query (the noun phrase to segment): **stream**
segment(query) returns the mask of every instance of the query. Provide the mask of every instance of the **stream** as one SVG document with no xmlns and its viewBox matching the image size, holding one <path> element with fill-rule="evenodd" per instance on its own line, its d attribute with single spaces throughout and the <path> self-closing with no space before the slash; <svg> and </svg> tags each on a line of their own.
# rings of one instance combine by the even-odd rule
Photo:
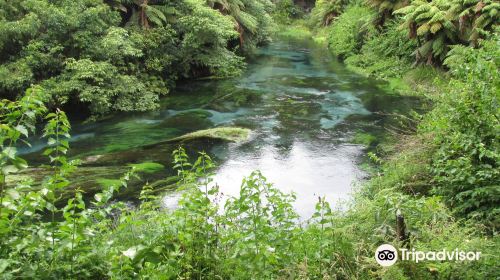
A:
<svg viewBox="0 0 500 280">
<path fill-rule="evenodd" d="M 295 192 L 297 199 L 295 206 L 301 217 L 309 217 L 314 211 L 314 206 L 320 196 L 324 196 L 335 207 L 349 198 L 355 185 L 368 175 L 360 168 L 366 147 L 354 139 L 367 138 L 376 143 L 384 133 L 384 127 L 395 121 L 387 115 L 397 113 L 407 113 L 418 105 L 418 99 L 401 96 L 387 89 L 387 84 L 352 73 L 325 49 L 307 40 L 295 40 L 277 39 L 268 46 L 259 49 L 249 63 L 247 69 L 241 77 L 224 80 L 193 81 L 181 83 L 168 96 L 161 100 L 160 109 L 154 112 L 142 113 L 121 113 L 101 121 L 90 123 L 72 121 L 71 157 L 84 159 L 82 166 L 87 173 L 82 173 L 79 182 L 96 185 L 95 176 L 107 179 L 118 179 L 129 163 L 156 162 L 166 165 L 166 169 L 158 173 L 143 175 L 143 179 L 151 182 L 173 174 L 171 167 L 171 152 L 178 146 L 174 144 L 154 144 L 197 130 L 223 126 L 235 126 L 249 128 L 252 132 L 250 140 L 238 144 L 206 140 L 187 143 L 186 148 L 192 156 L 198 151 L 206 151 L 214 158 L 218 165 L 215 179 L 224 195 L 237 195 L 243 177 L 248 175 L 254 170 L 260 170 L 267 179 L 284 192 Z M 38 137 L 30 140 L 34 146 L 19 150 L 32 163 L 42 162 L 40 151 L 45 147 L 44 140 Z M 169 191 L 162 200 L 166 207 L 174 206 L 178 193 Z M 139 185 L 126 195 L 136 198 Z M 96 176 L 92 170 L 100 170 Z"/>
</svg>

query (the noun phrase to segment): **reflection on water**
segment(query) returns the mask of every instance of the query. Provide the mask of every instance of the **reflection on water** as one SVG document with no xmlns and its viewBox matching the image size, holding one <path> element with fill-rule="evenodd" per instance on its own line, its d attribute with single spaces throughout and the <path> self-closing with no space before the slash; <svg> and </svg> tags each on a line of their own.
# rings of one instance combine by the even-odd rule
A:
<svg viewBox="0 0 500 280">
<path fill-rule="evenodd" d="M 250 128 L 253 132 L 251 140 L 242 144 L 198 143 L 188 146 L 191 151 L 205 149 L 215 158 L 220 165 L 216 178 L 222 192 L 228 195 L 237 195 L 243 177 L 258 169 L 277 187 L 287 192 L 295 192 L 297 196 L 296 208 L 304 218 L 312 213 L 318 196 L 326 196 L 331 203 L 348 198 L 352 184 L 364 176 L 357 166 L 363 147 L 348 143 L 356 132 L 380 133 L 386 119 L 374 112 L 407 112 L 416 101 L 384 92 L 377 88 L 376 82 L 348 71 L 324 50 L 303 42 L 278 41 L 265 48 L 260 49 L 242 77 L 220 81 L 199 81 L 181 85 L 169 96 L 162 100 L 161 109 L 156 112 L 121 114 L 109 119 L 92 124 L 78 123 L 73 124 L 72 156 L 78 157 L 114 153 L 116 159 L 113 164 L 126 164 L 130 161 L 139 162 L 147 160 L 167 163 L 171 160 L 166 153 L 174 149 L 174 145 L 166 144 L 152 150 L 144 147 L 196 130 L 219 126 L 238 126 Z M 42 140 L 32 139 L 35 144 L 31 149 L 23 149 L 23 153 L 30 154 L 45 147 Z M 165 197 L 165 205 L 174 205 L 178 194 Z"/>
<path fill-rule="evenodd" d="M 259 170 L 267 177 L 268 181 L 273 183 L 283 191 L 287 193 L 294 192 L 297 196 L 295 207 L 303 217 L 310 217 L 314 211 L 313 205 L 318 201 L 318 196 L 326 196 L 330 202 L 339 202 L 348 198 L 351 190 L 351 185 L 355 180 L 360 179 L 362 174 L 357 167 L 355 160 L 361 153 L 360 146 L 346 145 L 323 147 L 315 147 L 299 141 L 292 145 L 291 150 L 286 151 L 270 146 L 266 146 L 256 153 L 245 153 L 233 152 L 229 160 L 224 163 L 217 174 L 215 180 L 219 184 L 222 194 L 233 196 L 238 195 L 241 182 L 241 176 L 250 174 L 254 170 Z"/>
</svg>

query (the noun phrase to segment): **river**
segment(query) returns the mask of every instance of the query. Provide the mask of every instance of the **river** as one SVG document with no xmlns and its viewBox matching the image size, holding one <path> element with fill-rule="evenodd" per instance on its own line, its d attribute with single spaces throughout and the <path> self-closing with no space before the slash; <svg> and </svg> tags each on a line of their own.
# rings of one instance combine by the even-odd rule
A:
<svg viewBox="0 0 500 280">
<path fill-rule="evenodd" d="M 296 209 L 303 218 L 312 215 L 318 196 L 325 196 L 335 207 L 349 198 L 355 184 L 367 176 L 360 167 L 366 147 L 353 140 L 367 135 L 376 142 L 384 133 L 384 127 L 393 120 L 386 115 L 393 113 L 407 113 L 419 103 L 416 99 L 400 96 L 388 90 L 386 84 L 359 75 L 350 71 L 324 48 L 306 40 L 294 40 L 278 39 L 268 46 L 258 49 L 254 57 L 250 59 L 247 69 L 241 77 L 224 80 L 209 80 L 182 83 L 161 101 L 160 109 L 154 112 L 142 113 L 122 113 L 98 122 L 89 123 L 73 121 L 71 157 L 84 159 L 83 167 L 102 169 L 100 176 L 110 179 L 119 175 L 122 169 L 118 168 L 112 172 L 104 167 L 123 167 L 130 163 L 153 161 L 169 165 L 175 144 L 164 144 L 154 147 L 156 143 L 197 130 L 221 126 L 237 126 L 253 130 L 250 140 L 239 144 L 216 141 L 199 141 L 186 145 L 191 154 L 201 150 L 207 151 L 219 165 L 215 179 L 224 195 L 237 195 L 243 177 L 249 175 L 254 170 L 259 170 L 278 188 L 286 192 L 295 192 L 297 196 Z M 35 162 L 44 144 L 42 139 L 30 139 L 35 145 L 20 151 Z M 154 176 L 145 175 L 145 180 L 153 180 L 173 174 L 169 167 Z M 170 205 L 176 198 L 176 192 L 165 194 L 164 204 Z M 80 181 L 95 181 L 91 172 L 83 176 Z M 136 196 L 136 192 L 131 192 L 129 196 Z"/>
</svg>

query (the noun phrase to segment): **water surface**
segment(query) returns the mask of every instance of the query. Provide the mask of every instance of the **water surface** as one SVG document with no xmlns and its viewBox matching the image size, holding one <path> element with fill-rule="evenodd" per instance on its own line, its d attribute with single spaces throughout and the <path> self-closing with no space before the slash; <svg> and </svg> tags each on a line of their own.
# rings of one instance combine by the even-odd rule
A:
<svg viewBox="0 0 500 280">
<path fill-rule="evenodd" d="M 355 135 L 361 133 L 379 135 L 390 120 L 381 113 L 398 112 L 405 113 L 415 106 L 416 100 L 399 96 L 382 90 L 381 83 L 350 72 L 324 49 L 305 41 L 278 40 L 265 48 L 259 49 L 250 62 L 247 70 L 241 77 L 227 80 L 189 82 L 182 84 L 161 102 L 161 110 L 148 113 L 120 114 L 103 121 L 87 124 L 77 122 L 73 124 L 72 156 L 83 158 L 95 155 L 112 154 L 112 159 L 106 165 L 122 166 L 134 162 L 152 161 L 169 164 L 171 160 L 170 153 L 176 146 L 165 144 L 155 147 L 156 143 L 196 130 L 220 126 L 236 126 L 250 128 L 253 132 L 250 140 L 239 144 L 208 141 L 198 141 L 187 146 L 190 151 L 205 150 L 214 157 L 220 166 L 215 179 L 224 194 L 233 196 L 238 193 L 242 178 L 249 175 L 253 170 L 259 170 L 277 187 L 287 192 L 295 192 L 297 196 L 296 210 L 305 218 L 312 213 L 318 196 L 326 196 L 329 201 L 335 204 L 349 197 L 353 185 L 365 176 L 359 165 L 365 146 L 352 143 Z M 39 139 L 32 148 L 23 152 L 32 153 L 43 148 L 45 144 Z M 169 205 L 175 202 L 175 194 L 168 194 L 163 201 Z M 161 176 L 172 174 L 172 169 L 167 169 Z"/>
</svg>

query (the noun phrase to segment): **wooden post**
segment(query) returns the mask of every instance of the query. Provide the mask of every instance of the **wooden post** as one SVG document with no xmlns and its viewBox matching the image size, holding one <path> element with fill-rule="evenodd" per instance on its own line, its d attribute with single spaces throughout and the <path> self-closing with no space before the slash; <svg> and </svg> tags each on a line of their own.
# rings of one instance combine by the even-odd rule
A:
<svg viewBox="0 0 500 280">
<path fill-rule="evenodd" d="M 396 212 L 396 234 L 399 241 L 403 243 L 403 245 L 407 245 L 408 241 L 408 237 L 409 237 L 406 233 L 406 227 L 404 219 L 404 217 L 401 212 L 399 208 Z"/>
</svg>

